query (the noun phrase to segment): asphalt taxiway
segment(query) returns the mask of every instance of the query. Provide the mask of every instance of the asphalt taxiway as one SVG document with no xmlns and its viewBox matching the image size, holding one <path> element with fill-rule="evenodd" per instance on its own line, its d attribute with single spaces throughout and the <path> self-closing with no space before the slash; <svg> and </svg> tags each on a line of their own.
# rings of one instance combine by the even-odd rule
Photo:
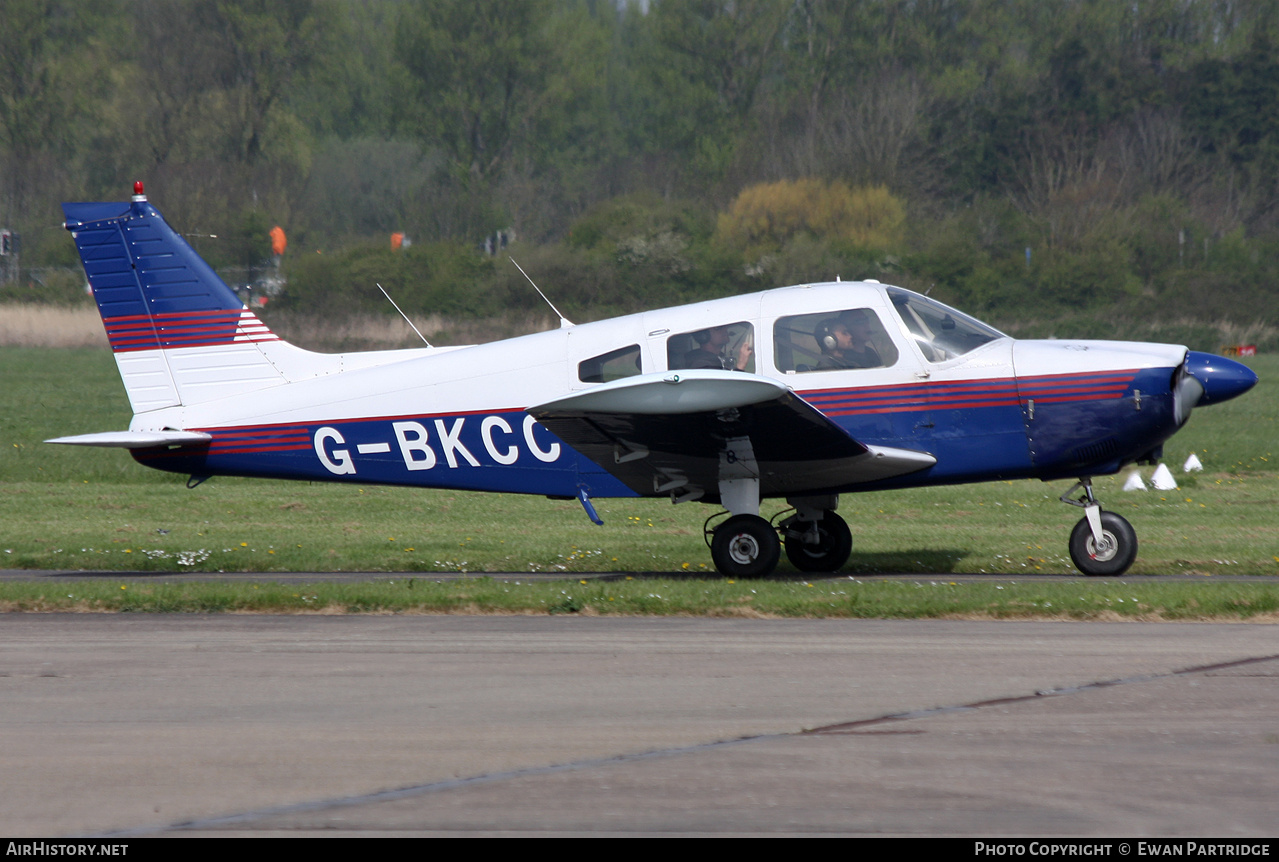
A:
<svg viewBox="0 0 1279 862">
<path fill-rule="evenodd" d="M 1267 836 L 1279 831 L 1279 627 L 1243 624 L 581 618 L 576 617 L 39 615 L 0 615 L 0 771 L 0 832 L 13 836 L 657 834 L 1034 835 Z"/>
</svg>

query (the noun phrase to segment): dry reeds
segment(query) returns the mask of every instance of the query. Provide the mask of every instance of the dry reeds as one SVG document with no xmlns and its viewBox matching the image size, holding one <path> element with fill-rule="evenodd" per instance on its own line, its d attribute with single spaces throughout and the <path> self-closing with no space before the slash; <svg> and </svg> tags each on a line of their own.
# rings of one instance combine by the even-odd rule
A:
<svg viewBox="0 0 1279 862">
<path fill-rule="evenodd" d="M 282 338 L 305 348 L 322 351 L 385 349 L 420 346 L 420 339 L 402 319 L 386 315 L 355 315 L 338 319 L 292 312 L 267 315 L 266 322 Z M 93 306 L 71 307 L 34 304 L 0 304 L 0 346 L 43 347 L 60 348 L 109 347 L 97 309 Z M 425 337 L 436 346 L 482 343 L 554 328 L 557 323 L 548 317 L 526 313 L 479 319 L 448 318 L 434 314 L 414 321 Z"/>
<path fill-rule="evenodd" d="M 107 337 L 97 310 L 94 306 L 71 307 L 33 304 L 7 304 L 0 307 L 0 346 L 45 347 L 61 348 L 108 347 Z"/>
<path fill-rule="evenodd" d="M 293 312 L 273 314 L 266 321 L 278 335 L 296 345 L 315 350 L 351 350 L 388 349 L 421 346 L 421 341 L 403 319 L 386 315 L 355 315 L 333 318 Z M 450 318 L 439 315 L 431 315 L 414 319 L 414 323 L 425 337 L 435 346 L 444 346 L 482 343 L 555 328 L 557 322 L 542 315 L 524 314 L 510 314 L 491 318 Z"/>
</svg>

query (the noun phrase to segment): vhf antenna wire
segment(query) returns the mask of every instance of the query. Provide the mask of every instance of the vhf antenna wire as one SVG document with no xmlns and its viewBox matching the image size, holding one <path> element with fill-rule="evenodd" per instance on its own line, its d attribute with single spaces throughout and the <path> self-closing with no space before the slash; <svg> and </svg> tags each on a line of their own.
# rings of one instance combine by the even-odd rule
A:
<svg viewBox="0 0 1279 862">
<path fill-rule="evenodd" d="M 422 334 L 409 318 L 400 308 L 390 296 L 388 292 L 379 283 L 375 283 L 378 288 L 418 336 L 425 343 L 428 348 L 433 347 L 426 338 Z"/>
<path fill-rule="evenodd" d="M 540 289 L 527 273 L 523 269 L 513 258 L 508 258 L 528 281 L 534 288 L 541 297 L 558 317 L 560 321 L 560 328 L 572 327 L 574 324 L 562 315 L 559 311 Z"/>
</svg>

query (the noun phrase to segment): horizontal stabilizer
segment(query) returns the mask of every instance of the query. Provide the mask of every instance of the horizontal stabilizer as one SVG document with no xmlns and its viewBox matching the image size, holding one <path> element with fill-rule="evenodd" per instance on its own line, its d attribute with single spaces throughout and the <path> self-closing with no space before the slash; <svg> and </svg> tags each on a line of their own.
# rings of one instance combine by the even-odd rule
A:
<svg viewBox="0 0 1279 862">
<path fill-rule="evenodd" d="M 43 441 L 47 443 L 114 448 L 139 449 L 162 446 L 185 445 L 198 445 L 211 441 L 211 435 L 201 432 L 170 430 L 166 431 L 127 431 L 105 432 L 56 438 Z"/>
</svg>

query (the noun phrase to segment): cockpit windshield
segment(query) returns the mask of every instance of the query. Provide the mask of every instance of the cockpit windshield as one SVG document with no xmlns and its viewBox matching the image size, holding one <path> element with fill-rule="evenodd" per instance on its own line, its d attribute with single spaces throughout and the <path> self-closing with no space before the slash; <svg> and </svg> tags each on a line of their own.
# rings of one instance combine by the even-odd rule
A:
<svg viewBox="0 0 1279 862">
<path fill-rule="evenodd" d="M 931 362 L 940 362 L 963 355 L 983 345 L 1007 336 L 982 322 L 926 297 L 899 289 L 889 289 L 888 294 L 907 331 L 916 342 L 924 356 Z"/>
</svg>

